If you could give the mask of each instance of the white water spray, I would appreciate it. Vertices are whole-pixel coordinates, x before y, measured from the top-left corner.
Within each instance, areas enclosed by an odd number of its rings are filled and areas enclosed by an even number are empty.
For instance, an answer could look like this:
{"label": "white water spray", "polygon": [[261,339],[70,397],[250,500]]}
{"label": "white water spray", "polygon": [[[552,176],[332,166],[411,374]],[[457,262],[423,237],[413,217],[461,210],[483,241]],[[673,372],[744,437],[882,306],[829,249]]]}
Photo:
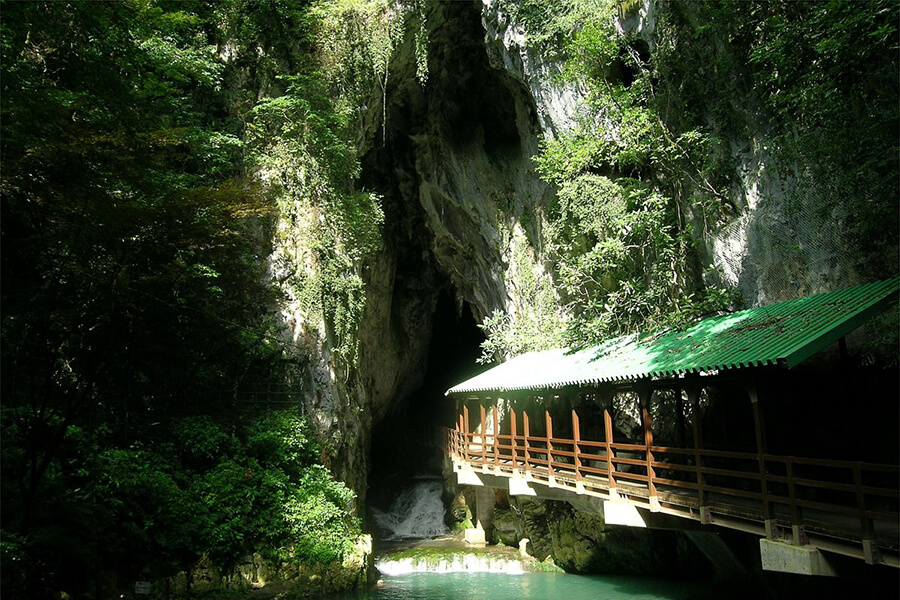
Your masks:
{"label": "white water spray", "polygon": [[406,489],[396,498],[387,512],[372,508],[372,515],[378,525],[390,534],[387,540],[432,538],[448,533],[444,520],[445,510],[441,499],[442,485],[440,481],[422,481]]}
{"label": "white water spray", "polygon": [[439,556],[427,555],[394,559],[389,556],[381,558],[376,561],[376,567],[382,574],[392,576],[423,572],[440,573],[473,572],[501,573],[513,575],[519,575],[525,572],[521,560],[498,556],[469,554],[464,552],[450,553],[446,556]]}

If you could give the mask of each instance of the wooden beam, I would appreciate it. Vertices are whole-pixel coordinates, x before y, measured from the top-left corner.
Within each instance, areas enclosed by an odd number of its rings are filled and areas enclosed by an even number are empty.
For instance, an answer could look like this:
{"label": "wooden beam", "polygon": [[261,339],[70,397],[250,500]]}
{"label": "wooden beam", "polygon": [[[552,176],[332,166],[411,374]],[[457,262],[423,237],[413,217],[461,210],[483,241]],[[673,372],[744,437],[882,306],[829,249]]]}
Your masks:
{"label": "wooden beam", "polygon": [[523,425],[524,447],[525,470],[527,475],[530,471],[530,443],[529,438],[530,434],[529,427],[529,420],[527,411],[523,410]]}
{"label": "wooden beam", "polygon": [[857,510],[858,510],[864,559],[867,564],[876,564],[882,561],[877,548],[874,530],[874,524],[868,515],[863,485],[863,481],[861,469],[861,463],[857,462],[853,466],[854,482],[856,489]]}
{"label": "wooden beam", "polygon": [[509,414],[510,420],[511,444],[512,464],[513,470],[517,469],[517,419],[515,410],[514,410],[511,405]]}
{"label": "wooden beam", "polygon": [[486,462],[486,448],[485,439],[486,435],[485,428],[486,414],[484,405],[480,403],[480,433],[482,468]]}
{"label": "wooden beam", "polygon": [[549,478],[554,479],[553,460],[552,456],[553,448],[551,438],[553,437],[552,430],[552,419],[548,410],[545,410],[546,434],[547,457]]}
{"label": "wooden beam", "polygon": [[655,471],[653,467],[654,458],[651,448],[653,444],[652,420],[650,410],[650,402],[653,391],[649,386],[642,386],[637,389],[640,402],[644,436],[646,468],[649,494],[651,510],[658,510],[658,505],[657,492],[654,480],[655,476]]}
{"label": "wooden beam", "polygon": [[493,428],[492,427],[493,433],[492,437],[493,445],[493,461],[495,466],[499,466],[498,444],[499,424],[499,413],[497,404],[495,403],[492,408]]}
{"label": "wooden beam", "polygon": [[766,465],[765,456],[768,452],[763,417],[759,407],[757,390],[755,384],[751,382],[746,384],[746,389],[752,405],[757,451],[760,480],[760,489],[763,505],[763,513],[767,538],[772,539],[776,538],[774,515],[769,499],[768,484],[766,476]]}
{"label": "wooden beam", "polygon": [[613,460],[614,456],[613,443],[613,427],[611,414],[612,402],[614,394],[608,389],[604,391],[602,399],[604,420],[606,461],[607,463],[608,487],[609,493],[611,497],[616,494],[615,466]]}
{"label": "wooden beam", "polygon": [[463,407],[464,433],[463,437],[464,445],[464,457],[467,463],[469,462],[470,430],[469,412],[466,404],[464,402]]}
{"label": "wooden beam", "polygon": [[705,477],[703,467],[703,459],[701,451],[703,447],[702,418],[699,403],[699,394],[701,390],[699,385],[687,385],[685,389],[692,412],[692,422],[694,455],[698,493],[698,502],[700,513],[701,523],[706,524],[711,523],[711,519],[706,489]]}
{"label": "wooden beam", "polygon": [[572,419],[573,441],[573,448],[576,482],[582,482],[580,452],[579,448],[580,436],[580,425],[579,418],[575,410],[571,410]]}

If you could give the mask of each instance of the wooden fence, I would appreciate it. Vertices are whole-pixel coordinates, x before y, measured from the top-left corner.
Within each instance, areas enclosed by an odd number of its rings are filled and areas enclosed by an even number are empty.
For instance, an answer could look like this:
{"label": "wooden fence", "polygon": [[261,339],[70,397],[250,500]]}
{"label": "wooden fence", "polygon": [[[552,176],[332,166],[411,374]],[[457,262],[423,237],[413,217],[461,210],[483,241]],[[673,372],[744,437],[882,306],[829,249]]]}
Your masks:
{"label": "wooden fence", "polygon": [[578,493],[607,497],[615,495],[663,512],[760,534],[770,538],[786,538],[796,544],[813,543],[820,548],[900,567],[897,555],[900,538],[900,466],[695,448],[680,448],[654,445],[649,433],[644,444],[613,442],[611,421],[606,413],[605,440],[581,440],[579,416],[572,410],[572,438],[554,437],[552,417],[545,411],[543,428],[547,435],[532,435],[528,414],[508,413],[509,433],[499,433],[497,407],[488,423],[482,406],[480,429],[471,433],[466,409],[454,428],[446,431],[449,455],[473,468],[509,476],[519,476]]}

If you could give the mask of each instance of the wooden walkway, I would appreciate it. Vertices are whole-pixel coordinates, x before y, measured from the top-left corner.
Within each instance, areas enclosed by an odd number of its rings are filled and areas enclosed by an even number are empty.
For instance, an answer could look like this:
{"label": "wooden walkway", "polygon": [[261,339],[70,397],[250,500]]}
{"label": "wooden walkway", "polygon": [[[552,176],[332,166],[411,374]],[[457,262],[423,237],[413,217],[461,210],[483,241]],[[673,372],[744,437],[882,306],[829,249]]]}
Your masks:
{"label": "wooden walkway", "polygon": [[[461,416],[455,428],[446,430],[447,451],[456,466],[510,478],[521,478],[579,495],[624,500],[636,506],[708,524],[717,525],[863,559],[870,563],[900,567],[900,466],[856,462],[652,445],[652,436],[643,444],[623,443],[580,439],[578,415],[572,411],[572,439],[554,437],[549,414],[544,425],[547,436],[530,435],[528,417],[523,412],[522,433],[518,432],[515,412],[510,413],[509,433],[497,432],[498,415],[494,406],[493,431],[469,434],[468,415]],[[607,423],[606,440],[613,438]],[[486,423],[482,408],[481,423]]]}

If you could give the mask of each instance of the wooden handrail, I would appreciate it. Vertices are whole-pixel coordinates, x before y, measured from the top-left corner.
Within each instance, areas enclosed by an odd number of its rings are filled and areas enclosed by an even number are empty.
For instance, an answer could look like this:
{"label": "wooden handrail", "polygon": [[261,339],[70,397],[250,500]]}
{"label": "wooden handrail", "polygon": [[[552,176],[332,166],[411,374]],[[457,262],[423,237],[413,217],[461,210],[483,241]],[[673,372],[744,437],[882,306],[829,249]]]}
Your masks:
{"label": "wooden handrail", "polygon": [[[481,432],[467,432],[468,413],[465,408],[455,427],[446,431],[446,447],[454,458],[478,467],[490,467],[509,474],[520,468],[541,480],[571,487],[576,482],[583,482],[586,490],[616,490],[618,478],[626,482],[625,494],[631,493],[635,486],[650,492],[650,484],[698,493],[677,495],[661,490],[661,500],[672,506],[703,506],[704,494],[719,494],[711,510],[729,506],[728,495],[767,503],[789,511],[791,523],[802,530],[805,520],[802,509],[838,516],[858,516],[854,539],[874,540],[874,522],[900,523],[896,506],[900,493],[895,485],[900,481],[900,467],[892,465],[727,451],[614,442],[608,438],[601,441],[581,439],[580,422],[573,410],[573,439],[553,436],[552,420],[546,412],[547,436],[532,435],[527,413],[522,413],[520,433],[518,418],[510,417],[511,433],[499,433],[499,420],[495,415],[490,432],[484,430],[487,422],[482,406]],[[768,484],[761,490],[751,488],[764,480]],[[767,467],[765,473],[758,470],[760,458]],[[652,473],[652,469],[671,476],[665,478]],[[735,509],[746,513],[747,507],[735,504]],[[845,535],[850,532],[836,531],[830,535]],[[617,452],[630,453],[634,456],[617,456]],[[597,453],[585,452],[585,448],[598,449]],[[878,473],[869,480],[865,475]],[[820,469],[810,473],[808,467]],[[622,471],[617,466],[632,469]],[[821,492],[834,492],[823,496]],[[709,466],[710,459],[716,466]]]}

